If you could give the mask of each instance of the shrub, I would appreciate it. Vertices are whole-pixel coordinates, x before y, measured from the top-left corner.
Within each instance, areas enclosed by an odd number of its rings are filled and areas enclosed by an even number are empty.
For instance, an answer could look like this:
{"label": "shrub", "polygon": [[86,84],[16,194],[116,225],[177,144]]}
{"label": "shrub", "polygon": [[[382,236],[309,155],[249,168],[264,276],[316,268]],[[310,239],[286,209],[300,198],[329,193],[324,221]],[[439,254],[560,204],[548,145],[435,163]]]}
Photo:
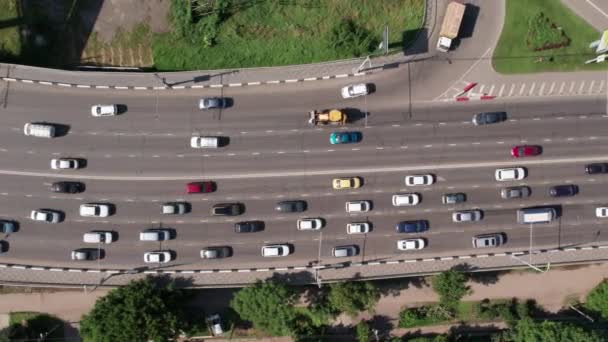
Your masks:
{"label": "shrub", "polygon": [[357,324],[355,328],[356,336],[358,342],[369,342],[370,340],[371,329],[370,329],[369,325],[366,321],[362,320]]}
{"label": "shrub", "polygon": [[450,320],[449,313],[440,305],[433,305],[429,306],[424,306],[416,308],[406,308],[401,311],[399,315],[399,327],[404,328],[408,328],[427,325],[430,325]]}
{"label": "shrub", "polygon": [[538,12],[528,20],[528,30],[526,40],[528,47],[534,51],[539,51],[549,49],[558,48],[569,45],[570,40],[566,35],[564,31],[559,28],[549,20],[549,18],[545,16],[543,12]]}

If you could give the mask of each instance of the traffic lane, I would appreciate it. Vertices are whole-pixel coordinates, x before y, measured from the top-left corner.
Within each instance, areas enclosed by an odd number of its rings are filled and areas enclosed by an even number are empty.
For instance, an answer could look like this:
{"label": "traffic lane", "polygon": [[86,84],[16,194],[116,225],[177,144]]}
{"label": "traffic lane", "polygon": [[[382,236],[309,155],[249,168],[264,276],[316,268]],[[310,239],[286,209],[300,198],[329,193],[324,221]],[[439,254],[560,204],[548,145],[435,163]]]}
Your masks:
{"label": "traffic lane", "polygon": [[[396,252],[396,240],[419,237],[426,238],[429,248],[419,253],[419,257],[428,257],[442,255],[454,255],[460,253],[480,253],[470,247],[471,238],[476,235],[490,233],[506,233],[508,242],[501,248],[480,250],[484,252],[495,250],[518,250],[527,249],[530,231],[528,225],[513,225],[508,229],[479,227],[465,231],[449,230],[433,233],[384,235],[377,232],[363,235],[330,236],[324,232],[322,236],[316,232],[297,232],[294,228],[286,235],[265,237],[260,234],[238,234],[238,239],[215,240],[203,237],[204,227],[197,229],[178,229],[177,239],[160,243],[137,241],[137,232],[126,233],[120,230],[120,238],[116,243],[100,246],[106,253],[106,258],[101,261],[101,267],[128,267],[143,266],[139,260],[145,251],[160,250],[171,250],[177,253],[178,259],[170,265],[188,268],[206,268],[208,264],[200,264],[199,253],[201,248],[216,246],[232,246],[234,257],[221,261],[220,267],[262,267],[267,264],[275,265],[288,260],[290,265],[316,261],[320,244],[323,263],[343,260],[331,257],[331,249],[336,246],[356,244],[360,247],[361,254],[352,260],[373,260],[402,258],[403,254]],[[32,236],[15,233],[4,239],[10,243],[9,253],[5,254],[8,260],[17,260],[22,263],[30,262],[47,265],[64,264],[68,261],[70,250],[77,248],[98,248],[95,244],[84,244],[81,239],[86,229],[59,227],[54,228],[56,238],[43,237],[43,233]],[[538,224],[533,227],[533,240],[536,248],[571,247],[602,243],[608,232],[602,223],[589,221],[572,224]],[[294,247],[294,254],[287,258],[267,259],[261,257],[259,250],[263,244],[288,243]],[[255,239],[241,240],[241,236],[255,236]],[[87,265],[91,267],[92,263],[75,262],[80,266]]]}
{"label": "traffic lane", "polygon": [[[152,94],[133,92],[101,92],[93,90],[78,91],[78,95],[67,95],[63,91],[51,90],[42,94],[35,90],[37,98],[44,97],[36,101],[31,101],[33,87],[19,84],[19,87],[32,88],[27,90],[14,91],[8,111],[15,115],[8,115],[6,120],[16,120],[17,127],[28,121],[49,121],[56,120],[71,125],[80,130],[90,127],[98,131],[117,131],[121,132],[150,130],[157,133],[178,131],[183,132],[192,127],[211,127],[215,130],[222,130],[230,127],[239,129],[257,127],[268,129],[280,127],[305,127],[308,110],[318,108],[350,108],[370,112],[369,118],[371,125],[382,122],[393,123],[398,122],[454,119],[471,121],[472,112],[481,111],[506,110],[515,117],[529,117],[531,113],[557,115],[573,113],[602,113],[606,103],[599,99],[576,99],[561,103],[557,109],[554,104],[556,100],[552,100],[550,107],[545,100],[541,105],[535,102],[522,104],[501,103],[465,105],[461,109],[451,104],[429,105],[425,103],[421,108],[414,107],[411,113],[404,113],[401,101],[375,100],[373,96],[344,101],[339,98],[339,88],[331,95],[323,88],[303,84],[273,87],[273,93],[262,96],[254,88],[230,89],[231,92],[243,92],[242,97],[236,102],[234,107],[219,111],[201,112],[196,107],[199,96],[188,92],[157,92]],[[90,114],[90,103],[99,103],[99,98],[116,103],[120,103],[119,97],[123,96],[136,104],[127,104],[129,111],[115,118],[93,118]],[[332,100],[319,103],[318,107],[311,106],[310,102],[327,97]],[[298,92],[298,97],[289,95]],[[65,101],[66,97],[70,97],[70,101]],[[242,106],[235,106],[238,101]],[[216,93],[210,90],[209,94]]]}
{"label": "traffic lane", "polygon": [[[115,207],[114,220],[157,220],[161,217],[160,209],[162,202],[181,201],[188,202],[192,208],[192,212],[207,218],[210,214],[210,206],[222,202],[236,202],[243,203],[246,215],[277,215],[273,208],[280,201],[299,199],[308,201],[308,212],[335,212],[344,210],[344,203],[349,200],[372,200],[377,208],[390,207],[392,195],[403,193],[417,193],[421,198],[421,205],[412,208],[422,207],[431,208],[440,206],[442,195],[448,192],[463,191],[446,184],[438,186],[418,187],[405,187],[396,176],[393,185],[388,184],[380,188],[368,183],[365,190],[348,190],[344,191],[319,189],[319,194],[309,190],[305,193],[285,192],[262,198],[246,197],[229,193],[213,195],[171,198],[166,195],[146,200],[133,198],[114,200],[88,193],[75,196],[63,195],[65,199],[49,198],[51,194],[36,196],[27,193],[25,197],[7,193],[0,198],[0,203],[5,202],[5,212],[10,214],[10,209],[19,210],[23,208],[37,208],[51,205],[66,212],[67,217],[74,217],[78,215],[78,206],[83,203],[91,202],[108,203]],[[505,186],[487,180],[470,186],[475,190],[466,190],[468,206],[478,203],[504,202],[500,199],[500,189]],[[574,199],[585,198],[600,198],[605,192],[606,180],[596,180],[579,184],[580,194]],[[531,200],[540,201],[547,201],[550,187],[557,184],[567,184],[574,180],[570,179],[566,181],[556,180],[545,185],[546,180],[540,183],[524,183],[533,188]],[[174,220],[191,220],[192,215]],[[166,221],[172,219],[165,216]],[[568,198],[561,201],[572,200]]]}
{"label": "traffic lane", "polygon": [[[16,176],[3,176],[1,195],[10,198],[20,197],[25,195],[30,198],[37,198],[42,201],[49,199],[92,201],[105,200],[118,202],[136,202],[187,201],[197,202],[210,200],[219,201],[272,199],[278,200],[314,197],[330,197],[336,195],[351,195],[365,196],[376,194],[390,195],[399,192],[421,192],[424,198],[427,191],[436,191],[437,202],[442,193],[455,192],[471,192],[467,189],[493,188],[492,192],[497,199],[501,188],[518,185],[527,185],[532,187],[533,197],[539,189],[548,194],[548,186],[571,183],[580,185],[589,184],[594,192],[593,184],[599,186],[608,180],[604,175],[585,175],[584,164],[572,163],[526,166],[528,177],[518,182],[497,182],[494,178],[495,168],[441,169],[435,172],[431,169],[412,172],[386,172],[375,174],[362,174],[363,184],[362,188],[338,191],[330,188],[333,175],[286,177],[278,177],[265,178],[262,193],[258,180],[245,178],[241,179],[216,180],[217,191],[210,194],[186,194],[186,183],[191,181],[214,180],[206,177],[178,180],[138,181],[90,180],[82,177],[82,173],[67,171],[50,171],[46,177]],[[84,193],[71,195],[51,193],[50,186],[54,181],[82,181],[86,188]],[[406,187],[403,180],[407,174],[420,174],[430,172],[436,175],[436,183],[431,186],[421,187]],[[476,196],[474,190],[469,200],[473,200]],[[355,176],[345,173],[340,176]],[[520,164],[508,164],[514,167]],[[583,188],[584,194],[588,191]]]}
{"label": "traffic lane", "polygon": [[[16,83],[12,90],[8,110],[20,114],[24,120],[38,120],[43,118],[82,123],[86,125],[95,124],[105,127],[121,119],[142,120],[141,124],[151,128],[157,128],[165,126],[172,127],[178,122],[187,122],[194,119],[198,116],[213,117],[217,120],[223,120],[230,124],[240,121],[245,117],[260,116],[275,122],[287,119],[294,113],[305,114],[315,108],[338,108],[344,103],[353,105],[361,103],[360,99],[345,101],[340,97],[340,88],[344,85],[361,80],[356,78],[348,80],[328,80],[323,82],[271,85],[252,87],[216,89],[204,89],[193,91],[131,91],[46,88],[41,92],[39,87]],[[124,112],[114,118],[91,118],[91,105],[100,104],[119,104]],[[200,111],[198,107],[199,98],[221,96],[231,99],[229,107],[222,110]],[[374,83],[376,79],[386,79],[387,75],[371,75],[364,81]],[[34,95],[37,101],[30,101]]]}
{"label": "traffic lane", "polygon": [[[419,163],[434,161],[448,162],[456,161],[479,162],[493,160],[501,161],[525,162],[581,154],[581,150],[587,153],[600,150],[608,137],[590,133],[584,137],[547,135],[528,139],[518,137],[508,137],[481,139],[438,139],[434,138],[418,139],[414,142],[407,138],[376,137],[367,135],[366,143],[342,145],[331,145],[323,139],[307,139],[302,137],[284,142],[277,148],[276,141],[268,140],[253,150],[239,152],[235,149],[209,150],[195,150],[185,146],[190,142],[183,140],[178,142],[182,149],[172,150],[161,141],[145,137],[140,137],[128,144],[123,144],[124,136],[113,139],[103,139],[104,149],[83,146],[75,141],[68,145],[42,144],[18,145],[12,148],[3,147],[2,154],[6,160],[17,160],[23,168],[34,170],[48,169],[50,160],[54,158],[64,157],[81,158],[87,160],[87,167],[99,164],[110,167],[114,171],[120,167],[135,170],[131,165],[138,165],[142,163],[163,165],[174,170],[177,165],[198,163],[199,160],[208,165],[221,167],[226,163],[234,165],[245,159],[274,159],[273,167],[280,161],[291,162],[299,157],[307,157],[299,163],[319,160],[321,165],[331,167],[336,164],[342,165],[353,160],[352,156],[357,156],[357,163],[361,159],[392,160],[395,153]],[[510,148],[518,144],[539,144],[543,150],[542,155],[532,158],[511,158]],[[245,143],[246,139],[242,139],[244,143],[238,144],[247,149],[256,143]],[[151,165],[145,169],[158,168]],[[260,163],[262,167],[269,164]]]}

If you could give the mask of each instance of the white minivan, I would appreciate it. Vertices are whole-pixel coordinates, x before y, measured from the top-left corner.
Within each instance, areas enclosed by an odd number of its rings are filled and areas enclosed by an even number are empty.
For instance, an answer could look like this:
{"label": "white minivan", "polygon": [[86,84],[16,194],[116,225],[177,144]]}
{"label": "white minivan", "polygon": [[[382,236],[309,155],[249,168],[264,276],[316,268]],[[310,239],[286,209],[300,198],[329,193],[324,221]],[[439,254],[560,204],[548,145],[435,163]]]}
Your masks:
{"label": "white minivan", "polygon": [[24,126],[24,133],[26,136],[30,136],[46,138],[53,138],[56,134],[55,130],[55,126],[50,124],[32,123],[26,123]]}
{"label": "white minivan", "polygon": [[220,139],[219,137],[209,136],[193,136],[191,137],[190,146],[193,148],[218,148],[220,145]]}

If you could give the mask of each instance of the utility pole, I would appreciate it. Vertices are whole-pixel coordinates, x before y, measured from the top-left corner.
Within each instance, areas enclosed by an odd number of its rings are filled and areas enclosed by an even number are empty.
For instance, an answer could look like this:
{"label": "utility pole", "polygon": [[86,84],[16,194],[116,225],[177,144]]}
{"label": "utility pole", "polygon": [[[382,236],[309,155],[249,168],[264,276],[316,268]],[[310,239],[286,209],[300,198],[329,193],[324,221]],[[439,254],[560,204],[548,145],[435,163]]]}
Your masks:
{"label": "utility pole", "polygon": [[320,232],[319,235],[318,254],[317,260],[317,264],[315,270],[315,276],[318,288],[320,289],[322,286],[322,280],[320,274],[319,276],[319,271],[321,255],[322,237],[322,232]]}

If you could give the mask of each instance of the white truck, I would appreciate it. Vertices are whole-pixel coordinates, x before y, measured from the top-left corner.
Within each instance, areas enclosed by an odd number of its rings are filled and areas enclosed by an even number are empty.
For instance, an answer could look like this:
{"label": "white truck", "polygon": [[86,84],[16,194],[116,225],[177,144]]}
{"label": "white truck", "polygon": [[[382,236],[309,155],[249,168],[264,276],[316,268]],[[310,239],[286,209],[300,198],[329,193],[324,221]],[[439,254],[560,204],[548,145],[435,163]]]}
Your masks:
{"label": "white truck", "polygon": [[451,1],[448,5],[439,34],[439,38],[436,47],[438,51],[446,52],[450,49],[452,42],[458,35],[466,7],[465,4],[455,1]]}

